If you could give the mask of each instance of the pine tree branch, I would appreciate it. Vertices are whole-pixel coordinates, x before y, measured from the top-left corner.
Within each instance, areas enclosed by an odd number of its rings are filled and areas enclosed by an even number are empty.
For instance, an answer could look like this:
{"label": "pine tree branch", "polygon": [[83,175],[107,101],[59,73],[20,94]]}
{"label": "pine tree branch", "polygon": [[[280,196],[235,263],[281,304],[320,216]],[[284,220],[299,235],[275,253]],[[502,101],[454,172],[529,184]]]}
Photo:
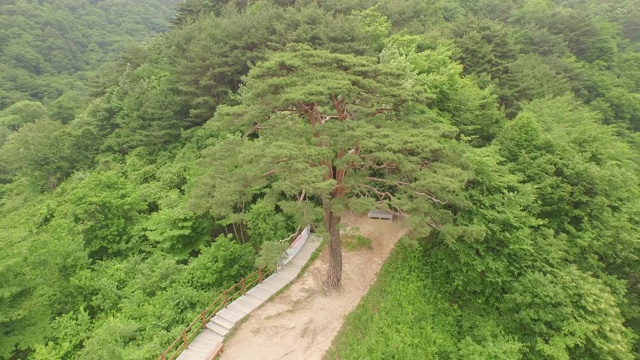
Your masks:
{"label": "pine tree branch", "polygon": [[303,105],[297,107],[295,106],[290,106],[287,108],[275,108],[271,111],[275,113],[280,112],[301,112],[307,109],[307,106],[303,104]]}
{"label": "pine tree branch", "polygon": [[328,120],[333,119],[339,119],[339,116],[334,115],[330,116],[331,115],[326,115],[320,114],[321,120],[320,122],[323,126]]}
{"label": "pine tree branch", "polygon": [[435,203],[442,205],[444,205],[448,203],[448,201],[443,201],[438,199],[432,195],[426,193],[418,192],[414,192],[415,195],[423,196],[426,197],[431,200]]}
{"label": "pine tree branch", "polygon": [[254,126],[254,127],[250,129],[246,132],[245,133],[242,137],[244,139],[245,139],[252,134],[257,132],[263,129],[260,125],[259,123]]}
{"label": "pine tree branch", "polygon": [[341,122],[350,118],[350,114],[346,112],[344,106],[343,107],[344,102],[344,98],[340,100],[337,100],[336,96],[332,94],[331,99],[331,100],[338,114],[338,118]]}
{"label": "pine tree branch", "polygon": [[379,182],[391,185],[401,186],[405,185],[409,185],[411,183],[406,182],[396,181],[391,181],[384,179],[373,177],[367,177],[366,179],[370,181]]}
{"label": "pine tree branch", "polygon": [[396,110],[406,102],[403,101],[390,108],[379,108],[369,117],[374,117],[384,112]]}
{"label": "pine tree branch", "polygon": [[433,222],[435,221],[430,220],[426,222],[428,223],[427,224],[432,227],[438,229],[442,229],[443,225]]}
{"label": "pine tree branch", "polygon": [[366,188],[374,192],[378,196],[379,200],[383,200],[386,196],[387,197],[391,200],[395,199],[395,197],[389,192],[383,192],[379,190],[372,186],[364,184],[360,184],[359,186]]}

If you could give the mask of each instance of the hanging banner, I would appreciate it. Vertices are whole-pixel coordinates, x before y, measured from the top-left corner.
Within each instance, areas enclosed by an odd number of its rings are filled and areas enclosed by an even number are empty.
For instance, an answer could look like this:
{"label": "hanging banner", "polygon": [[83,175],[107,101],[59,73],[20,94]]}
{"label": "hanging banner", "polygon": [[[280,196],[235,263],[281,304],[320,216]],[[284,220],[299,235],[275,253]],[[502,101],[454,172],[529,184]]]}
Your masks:
{"label": "hanging banner", "polygon": [[311,226],[307,225],[291,244],[287,250],[283,254],[283,258],[279,261],[277,269],[278,270],[289,262],[300,250],[306,243],[307,239],[309,238],[310,232],[310,227]]}

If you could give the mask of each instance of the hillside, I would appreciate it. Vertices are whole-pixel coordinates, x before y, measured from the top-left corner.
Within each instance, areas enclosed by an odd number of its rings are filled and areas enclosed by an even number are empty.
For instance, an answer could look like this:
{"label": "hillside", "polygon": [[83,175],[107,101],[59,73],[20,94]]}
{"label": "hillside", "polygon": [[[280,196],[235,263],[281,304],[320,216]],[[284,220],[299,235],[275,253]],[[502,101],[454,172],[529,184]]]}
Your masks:
{"label": "hillside", "polygon": [[0,230],[0,359],[154,359],[219,292],[253,270],[280,241],[308,223],[327,236],[327,269],[320,284],[331,293],[343,286],[341,236],[344,214],[383,207],[403,217],[410,231],[381,273],[380,281],[346,323],[329,358],[381,358],[630,359],[640,356],[639,222],[640,216],[640,44],[640,3],[636,0],[587,1],[421,0],[361,0],[183,1],[172,16],[171,1],[13,1],[0,4]]}
{"label": "hillside", "polygon": [[156,34],[166,32],[175,13],[176,0],[155,0],[133,1],[107,0],[99,1],[77,0],[53,0],[43,1],[7,0],[0,3],[0,124],[11,128],[17,125],[8,116],[21,116],[26,105],[18,106],[5,112],[1,111],[23,101],[43,103],[48,109],[47,114],[54,120],[65,123],[72,120],[79,108],[86,107],[88,98],[96,89],[92,89],[100,67],[118,60],[127,49]]}

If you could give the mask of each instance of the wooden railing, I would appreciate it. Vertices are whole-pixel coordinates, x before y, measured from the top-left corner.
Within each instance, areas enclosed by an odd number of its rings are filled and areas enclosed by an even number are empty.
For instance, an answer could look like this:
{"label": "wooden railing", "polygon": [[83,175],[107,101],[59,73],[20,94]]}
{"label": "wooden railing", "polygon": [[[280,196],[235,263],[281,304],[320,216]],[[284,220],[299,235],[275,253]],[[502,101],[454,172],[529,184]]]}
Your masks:
{"label": "wooden railing", "polygon": [[267,274],[267,271],[262,268],[260,268],[230,288],[226,290],[210,305],[204,310],[200,314],[161,355],[158,360],[173,360],[177,358],[183,350],[187,349],[189,344],[195,339],[202,329],[204,329],[211,318],[219,311],[227,307],[228,304],[243,295],[250,289],[261,282]]}

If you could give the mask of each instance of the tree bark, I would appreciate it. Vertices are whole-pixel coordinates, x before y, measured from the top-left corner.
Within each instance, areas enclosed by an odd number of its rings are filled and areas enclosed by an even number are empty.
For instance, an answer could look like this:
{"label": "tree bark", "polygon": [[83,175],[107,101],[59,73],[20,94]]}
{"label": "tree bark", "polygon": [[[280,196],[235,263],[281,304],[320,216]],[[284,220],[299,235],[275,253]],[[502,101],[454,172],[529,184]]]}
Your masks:
{"label": "tree bark", "polygon": [[323,200],[324,220],[326,228],[329,234],[329,240],[328,244],[329,252],[329,266],[326,277],[323,283],[324,288],[329,291],[339,291],[341,287],[342,267],[342,255],[340,229],[339,226],[341,221],[341,217],[335,215],[328,200]]}

